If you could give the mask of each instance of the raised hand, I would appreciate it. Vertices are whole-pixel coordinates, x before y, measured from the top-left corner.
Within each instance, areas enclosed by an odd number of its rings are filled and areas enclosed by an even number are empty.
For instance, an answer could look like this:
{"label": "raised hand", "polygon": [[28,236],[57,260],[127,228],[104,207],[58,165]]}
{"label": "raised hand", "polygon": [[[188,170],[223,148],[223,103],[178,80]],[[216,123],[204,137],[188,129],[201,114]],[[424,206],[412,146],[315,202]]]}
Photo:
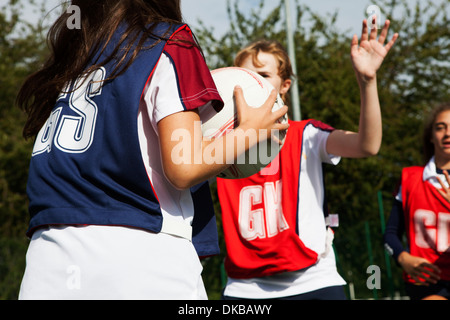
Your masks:
{"label": "raised hand", "polygon": [[390,41],[384,46],[389,29],[390,21],[387,19],[385,24],[378,39],[377,34],[376,21],[374,17],[373,23],[374,27],[369,34],[369,30],[367,20],[363,20],[363,26],[361,40],[359,44],[357,35],[353,36],[351,48],[351,57],[354,69],[357,75],[358,80],[369,81],[375,78],[377,70],[379,69],[386,56],[394,44],[398,37],[398,33],[395,33]]}

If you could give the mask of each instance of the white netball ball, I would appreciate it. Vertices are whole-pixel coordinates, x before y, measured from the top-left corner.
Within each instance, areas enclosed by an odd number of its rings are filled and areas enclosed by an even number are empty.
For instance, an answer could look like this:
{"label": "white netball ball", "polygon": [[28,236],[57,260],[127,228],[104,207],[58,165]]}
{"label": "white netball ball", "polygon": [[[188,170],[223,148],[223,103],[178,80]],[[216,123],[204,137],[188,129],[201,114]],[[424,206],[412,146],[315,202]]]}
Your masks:
{"label": "white netball ball", "polygon": [[[208,119],[202,119],[202,130],[203,136],[211,139],[219,137],[234,129],[237,123],[237,113],[234,98],[234,89],[238,84],[243,90],[244,98],[249,106],[259,108],[265,103],[274,87],[268,81],[258,74],[250,70],[236,67],[215,69],[211,73],[220,95],[224,103],[223,109]],[[269,139],[267,141],[261,142],[256,146],[237,159],[235,163],[219,175],[219,177],[229,179],[238,179],[248,177],[260,171],[270,163],[278,154],[285,140],[286,132],[279,132],[278,139],[282,142],[281,144]],[[272,110],[272,112],[284,106],[284,103],[279,94]],[[287,115],[279,119],[280,123],[288,123]]]}

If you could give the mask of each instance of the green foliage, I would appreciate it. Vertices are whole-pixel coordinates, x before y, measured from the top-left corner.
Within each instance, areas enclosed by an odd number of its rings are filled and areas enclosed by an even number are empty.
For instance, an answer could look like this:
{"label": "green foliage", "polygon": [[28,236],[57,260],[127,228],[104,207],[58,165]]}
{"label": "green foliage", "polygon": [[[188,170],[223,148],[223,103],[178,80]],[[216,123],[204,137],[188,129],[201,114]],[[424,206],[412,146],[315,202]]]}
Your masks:
{"label": "green foliage", "polygon": [[[341,274],[348,282],[353,284],[357,298],[371,298],[374,294],[366,287],[367,268],[372,262],[383,270],[382,288],[377,297],[392,295],[391,286],[403,294],[403,287],[399,268],[392,263],[393,280],[389,284],[386,275],[388,268],[385,259],[380,221],[380,205],[376,194],[381,191],[387,212],[382,211],[383,217],[387,220],[394,191],[398,181],[402,167],[422,163],[421,134],[424,117],[435,104],[449,100],[449,45],[448,18],[445,13],[450,6],[447,0],[438,5],[431,1],[418,1],[411,7],[411,1],[374,1],[382,10],[382,14],[391,20],[390,38],[394,32],[399,32],[400,37],[378,73],[379,92],[383,116],[383,144],[378,156],[366,159],[343,159],[337,167],[326,166],[326,181],[329,210],[340,214],[340,226],[336,229],[335,245]],[[316,118],[337,128],[354,131],[358,129],[360,100],[359,90],[350,60],[351,34],[342,33],[335,25],[337,14],[333,13],[323,17],[297,1],[297,17],[295,34],[297,73],[303,119]],[[243,46],[260,38],[277,39],[286,46],[286,33],[282,24],[282,0],[279,6],[267,15],[263,15],[264,1],[247,15],[239,10],[239,1],[227,1],[230,29],[222,37],[216,38],[206,27],[195,30],[212,69],[232,65],[234,56]],[[220,276],[219,271],[216,267],[214,273],[205,272],[205,283],[216,283]],[[371,252],[369,253],[365,223],[369,224]],[[221,230],[220,206],[218,206],[219,224]],[[217,260],[222,261],[225,251]],[[400,16],[393,15],[400,12]]]}
{"label": "green foliage", "polygon": [[[0,285],[0,299],[16,299],[25,264],[24,265],[25,252],[28,241],[25,236],[28,220],[26,186],[28,166],[33,141],[25,141],[22,137],[22,129],[25,122],[25,116],[15,105],[15,99],[18,90],[25,77],[37,68],[43,57],[44,43],[41,25],[35,26],[22,21],[20,16],[23,6],[19,1],[11,1],[1,9],[0,16],[0,148]],[[33,1],[27,5],[34,5]]]}
{"label": "green foliage", "polygon": [[[367,268],[371,262],[383,270],[382,288],[377,297],[389,296],[389,285],[385,276],[386,266],[380,226],[380,209],[376,193],[381,192],[387,210],[381,214],[387,219],[392,197],[402,167],[421,163],[421,129],[424,117],[435,103],[450,100],[448,15],[449,1],[445,0],[440,6],[431,1],[418,1],[411,7],[411,1],[380,0],[375,2],[392,22],[390,31],[400,32],[400,37],[378,74],[379,92],[383,116],[383,145],[378,156],[367,159],[343,159],[338,167],[326,166],[326,184],[330,212],[340,213],[340,227],[336,228],[335,247],[342,276],[353,284],[357,298],[372,298],[372,292],[366,288]],[[21,138],[25,116],[13,105],[20,83],[43,61],[47,49],[44,35],[48,27],[43,24],[45,12],[30,0],[26,5],[35,7],[42,17],[37,25],[30,25],[21,19],[24,3],[18,0],[10,0],[0,11],[0,299],[16,299],[24,266],[27,241],[24,235],[28,223],[26,189],[26,181],[32,142]],[[295,34],[297,73],[301,102],[302,118],[315,118],[340,129],[357,130],[359,114],[359,91],[350,60],[350,34],[342,33],[335,25],[337,15],[320,16],[298,1],[296,7],[297,17]],[[274,38],[286,45],[286,32],[284,26],[283,1],[268,13],[263,0],[247,14],[241,11],[238,0],[226,0],[230,22],[229,30],[217,38],[208,27],[201,25],[195,33],[204,51],[211,69],[232,65],[235,53],[251,41],[262,38]],[[220,242],[222,255],[204,260],[204,279],[210,299],[219,299],[224,280],[222,265],[226,250],[222,236]],[[399,269],[392,263],[395,290],[403,291]],[[218,227],[221,235],[221,212],[213,185],[212,191],[218,216]],[[366,222],[369,226],[372,252],[369,252],[366,237]]]}

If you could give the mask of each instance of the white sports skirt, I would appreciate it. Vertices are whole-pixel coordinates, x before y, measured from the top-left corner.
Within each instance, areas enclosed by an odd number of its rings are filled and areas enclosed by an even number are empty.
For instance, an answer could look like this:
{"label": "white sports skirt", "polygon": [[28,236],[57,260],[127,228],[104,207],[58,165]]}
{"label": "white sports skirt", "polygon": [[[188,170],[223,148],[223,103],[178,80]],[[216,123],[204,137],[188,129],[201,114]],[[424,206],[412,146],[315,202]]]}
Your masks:
{"label": "white sports skirt", "polygon": [[65,226],[40,229],[34,233],[27,252],[25,273],[22,282],[19,296],[19,300],[81,300],[191,300],[208,299],[201,276],[202,266],[192,243],[186,239],[162,233],[156,234],[131,228],[94,226],[78,227]]}

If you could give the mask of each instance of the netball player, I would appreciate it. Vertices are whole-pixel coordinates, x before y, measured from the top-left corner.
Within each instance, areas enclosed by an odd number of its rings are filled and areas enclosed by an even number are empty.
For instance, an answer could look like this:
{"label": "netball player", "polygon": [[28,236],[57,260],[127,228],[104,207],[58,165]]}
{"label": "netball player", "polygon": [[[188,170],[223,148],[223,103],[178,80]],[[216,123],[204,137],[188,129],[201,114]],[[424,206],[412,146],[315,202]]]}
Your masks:
{"label": "netball player", "polygon": [[[449,235],[450,222],[450,193],[449,188],[450,178],[448,173],[450,169],[450,104],[446,103],[439,106],[433,110],[424,129],[423,140],[425,165],[408,167],[403,169],[401,179],[401,185],[395,199],[384,237],[386,245],[398,264],[403,268],[406,293],[414,300],[424,299],[433,300],[442,300],[450,298],[450,243]],[[406,248],[402,242],[402,237],[406,234],[407,242]]]}
{"label": "netball player", "polygon": [[[51,54],[44,66],[25,81],[18,97],[18,105],[29,114],[23,135],[36,139],[31,159],[28,184],[31,222],[27,233],[31,240],[27,254],[27,264],[20,292],[20,299],[206,299],[206,294],[201,277],[202,268],[192,238],[195,202],[190,189],[225,169],[230,158],[235,159],[251,145],[237,145],[223,151],[224,164],[188,161],[179,165],[173,158],[173,149],[181,143],[197,158],[208,144],[228,146],[223,140],[232,139],[240,133],[233,132],[219,140],[205,141],[199,134],[201,117],[207,117],[219,111],[223,105],[198,46],[188,26],[183,24],[179,0],[121,0],[71,1],[81,9],[81,29],[68,29],[66,25],[69,14],[64,12],[51,28],[49,34]],[[275,91],[262,108],[257,110],[246,106],[241,89],[236,88],[236,97],[239,113],[239,127],[245,129],[284,130],[288,127],[276,122],[288,109],[270,113],[276,97]],[[171,135],[179,128],[188,133],[182,141],[174,140]],[[203,254],[214,254],[208,249],[218,247],[213,244],[200,249]],[[209,242],[212,236],[204,234]]]}
{"label": "netball player", "polygon": [[[217,179],[218,193],[222,209],[222,215],[227,254],[225,265],[229,278],[224,291],[224,299],[328,299],[338,300],[345,299],[343,288],[345,282],[337,272],[334,253],[332,247],[333,232],[327,227],[322,168],[323,163],[338,164],[340,157],[357,158],[375,155],[381,144],[382,134],[380,105],[378,99],[376,73],[397,38],[397,34],[385,45],[389,24],[388,20],[377,40],[377,29],[369,33],[367,21],[363,21],[362,37],[359,44],[356,34],[352,40],[351,57],[361,93],[361,106],[359,132],[337,130],[317,120],[291,121],[284,144],[278,157],[266,168],[249,178],[236,180]],[[236,57],[235,64],[255,71],[266,77],[283,95],[290,89],[292,72],[287,54],[278,44],[269,42],[257,42],[242,50]]]}

